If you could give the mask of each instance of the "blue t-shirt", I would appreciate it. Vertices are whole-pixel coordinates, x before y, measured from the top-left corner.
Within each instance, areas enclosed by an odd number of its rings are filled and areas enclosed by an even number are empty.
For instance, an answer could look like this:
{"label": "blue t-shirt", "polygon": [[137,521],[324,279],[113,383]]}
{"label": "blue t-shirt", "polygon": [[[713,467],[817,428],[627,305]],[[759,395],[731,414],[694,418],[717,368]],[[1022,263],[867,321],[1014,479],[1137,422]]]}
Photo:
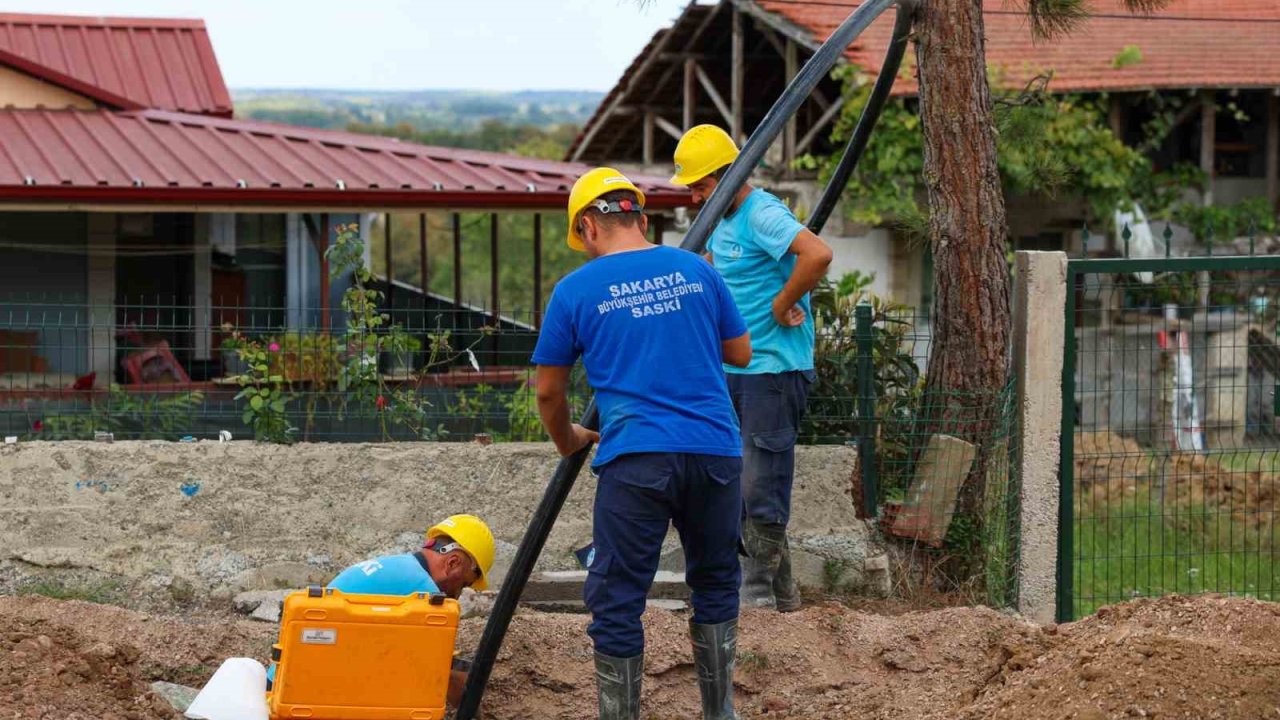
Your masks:
{"label": "blue t-shirt", "polygon": [[398,555],[380,557],[357,564],[345,570],[332,580],[327,586],[344,593],[390,595],[408,595],[419,592],[434,593],[439,592],[439,588],[431,576],[422,556],[417,552]]}
{"label": "blue t-shirt", "polygon": [[772,302],[788,280],[796,264],[796,257],[788,252],[796,236],[804,227],[777,197],[761,189],[754,189],[735,211],[721,220],[709,238],[707,248],[741,312],[751,334],[752,360],[746,368],[726,366],[724,370],[730,373],[757,374],[812,370],[815,333],[809,294],[804,295],[799,303],[806,313],[804,324],[794,328],[783,327],[773,319]]}
{"label": "blue t-shirt", "polygon": [[601,414],[601,441],[594,464],[600,467],[623,453],[679,452],[737,457],[741,455],[741,437],[722,369],[722,341],[740,337],[748,330],[722,279],[703,258],[676,248],[658,247],[597,257],[565,277],[556,286],[548,305],[533,357],[535,365],[570,366],[581,356]]}

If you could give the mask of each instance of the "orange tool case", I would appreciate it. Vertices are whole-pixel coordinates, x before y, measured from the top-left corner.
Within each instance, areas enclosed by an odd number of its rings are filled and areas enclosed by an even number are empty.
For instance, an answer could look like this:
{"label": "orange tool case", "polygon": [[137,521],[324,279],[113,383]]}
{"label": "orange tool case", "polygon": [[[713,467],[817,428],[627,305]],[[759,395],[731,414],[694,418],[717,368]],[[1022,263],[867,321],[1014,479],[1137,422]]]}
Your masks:
{"label": "orange tool case", "polygon": [[459,617],[459,603],[440,594],[400,596],[346,594],[327,588],[314,587],[289,595],[284,602],[279,642],[272,651],[278,669],[267,701],[273,720],[304,718],[315,720],[441,720],[445,715],[446,696]]}

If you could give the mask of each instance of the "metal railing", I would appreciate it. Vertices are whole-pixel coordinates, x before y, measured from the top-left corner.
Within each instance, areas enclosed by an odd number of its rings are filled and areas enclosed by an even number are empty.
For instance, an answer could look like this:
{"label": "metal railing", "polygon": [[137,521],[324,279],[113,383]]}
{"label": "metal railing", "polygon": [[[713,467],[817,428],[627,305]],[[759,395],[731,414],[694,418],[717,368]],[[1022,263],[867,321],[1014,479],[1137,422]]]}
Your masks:
{"label": "metal railing", "polygon": [[[348,332],[343,309],[290,308],[283,305],[176,304],[163,298],[126,298],[103,308],[72,297],[28,296],[0,298],[0,433],[26,440],[90,439],[105,431],[117,439],[216,439],[223,430],[235,437],[280,441],[535,441],[546,440],[537,411],[529,360],[538,337],[533,311],[505,311],[497,318],[487,310],[397,293],[387,323],[398,328],[396,341],[383,332],[361,336]],[[854,418],[844,410],[852,406],[852,391],[828,385],[828,395],[814,395],[806,443],[842,443],[854,438]],[[571,398],[576,411],[584,408],[589,390],[580,367],[573,375]],[[262,422],[275,401],[283,436]],[[272,394],[254,411],[253,394],[264,387]],[[261,352],[261,372],[254,371],[252,355]]]}

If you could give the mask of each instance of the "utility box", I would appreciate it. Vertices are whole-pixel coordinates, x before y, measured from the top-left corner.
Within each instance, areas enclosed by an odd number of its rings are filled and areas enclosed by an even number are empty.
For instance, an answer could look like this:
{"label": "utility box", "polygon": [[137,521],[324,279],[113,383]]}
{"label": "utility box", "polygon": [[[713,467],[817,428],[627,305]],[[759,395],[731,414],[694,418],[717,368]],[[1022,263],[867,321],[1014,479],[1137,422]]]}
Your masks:
{"label": "utility box", "polygon": [[273,653],[278,668],[268,700],[272,720],[441,720],[445,717],[446,697],[459,617],[459,603],[440,594],[401,596],[345,594],[333,589],[315,587],[289,595],[284,602],[279,643]]}

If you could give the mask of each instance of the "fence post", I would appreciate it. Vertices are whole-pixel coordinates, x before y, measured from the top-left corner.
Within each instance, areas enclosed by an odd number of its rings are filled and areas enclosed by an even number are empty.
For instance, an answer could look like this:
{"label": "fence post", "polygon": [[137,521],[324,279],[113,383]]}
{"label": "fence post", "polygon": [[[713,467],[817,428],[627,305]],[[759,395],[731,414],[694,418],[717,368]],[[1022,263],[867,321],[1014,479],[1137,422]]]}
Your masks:
{"label": "fence post", "polygon": [[1066,324],[1067,258],[1064,252],[1017,252],[1014,290],[1013,343],[1018,422],[1018,468],[1020,483],[1018,560],[1018,610],[1029,619],[1043,624],[1055,621],[1059,530],[1059,472],[1062,414],[1064,410],[1062,382]]}
{"label": "fence post", "polygon": [[857,357],[858,387],[857,391],[858,437],[858,465],[861,475],[862,518],[873,518],[877,515],[878,499],[878,463],[876,451],[876,419],[875,415],[876,399],[874,359],[873,355],[874,341],[873,312],[871,305],[863,300],[855,307],[855,334]]}

